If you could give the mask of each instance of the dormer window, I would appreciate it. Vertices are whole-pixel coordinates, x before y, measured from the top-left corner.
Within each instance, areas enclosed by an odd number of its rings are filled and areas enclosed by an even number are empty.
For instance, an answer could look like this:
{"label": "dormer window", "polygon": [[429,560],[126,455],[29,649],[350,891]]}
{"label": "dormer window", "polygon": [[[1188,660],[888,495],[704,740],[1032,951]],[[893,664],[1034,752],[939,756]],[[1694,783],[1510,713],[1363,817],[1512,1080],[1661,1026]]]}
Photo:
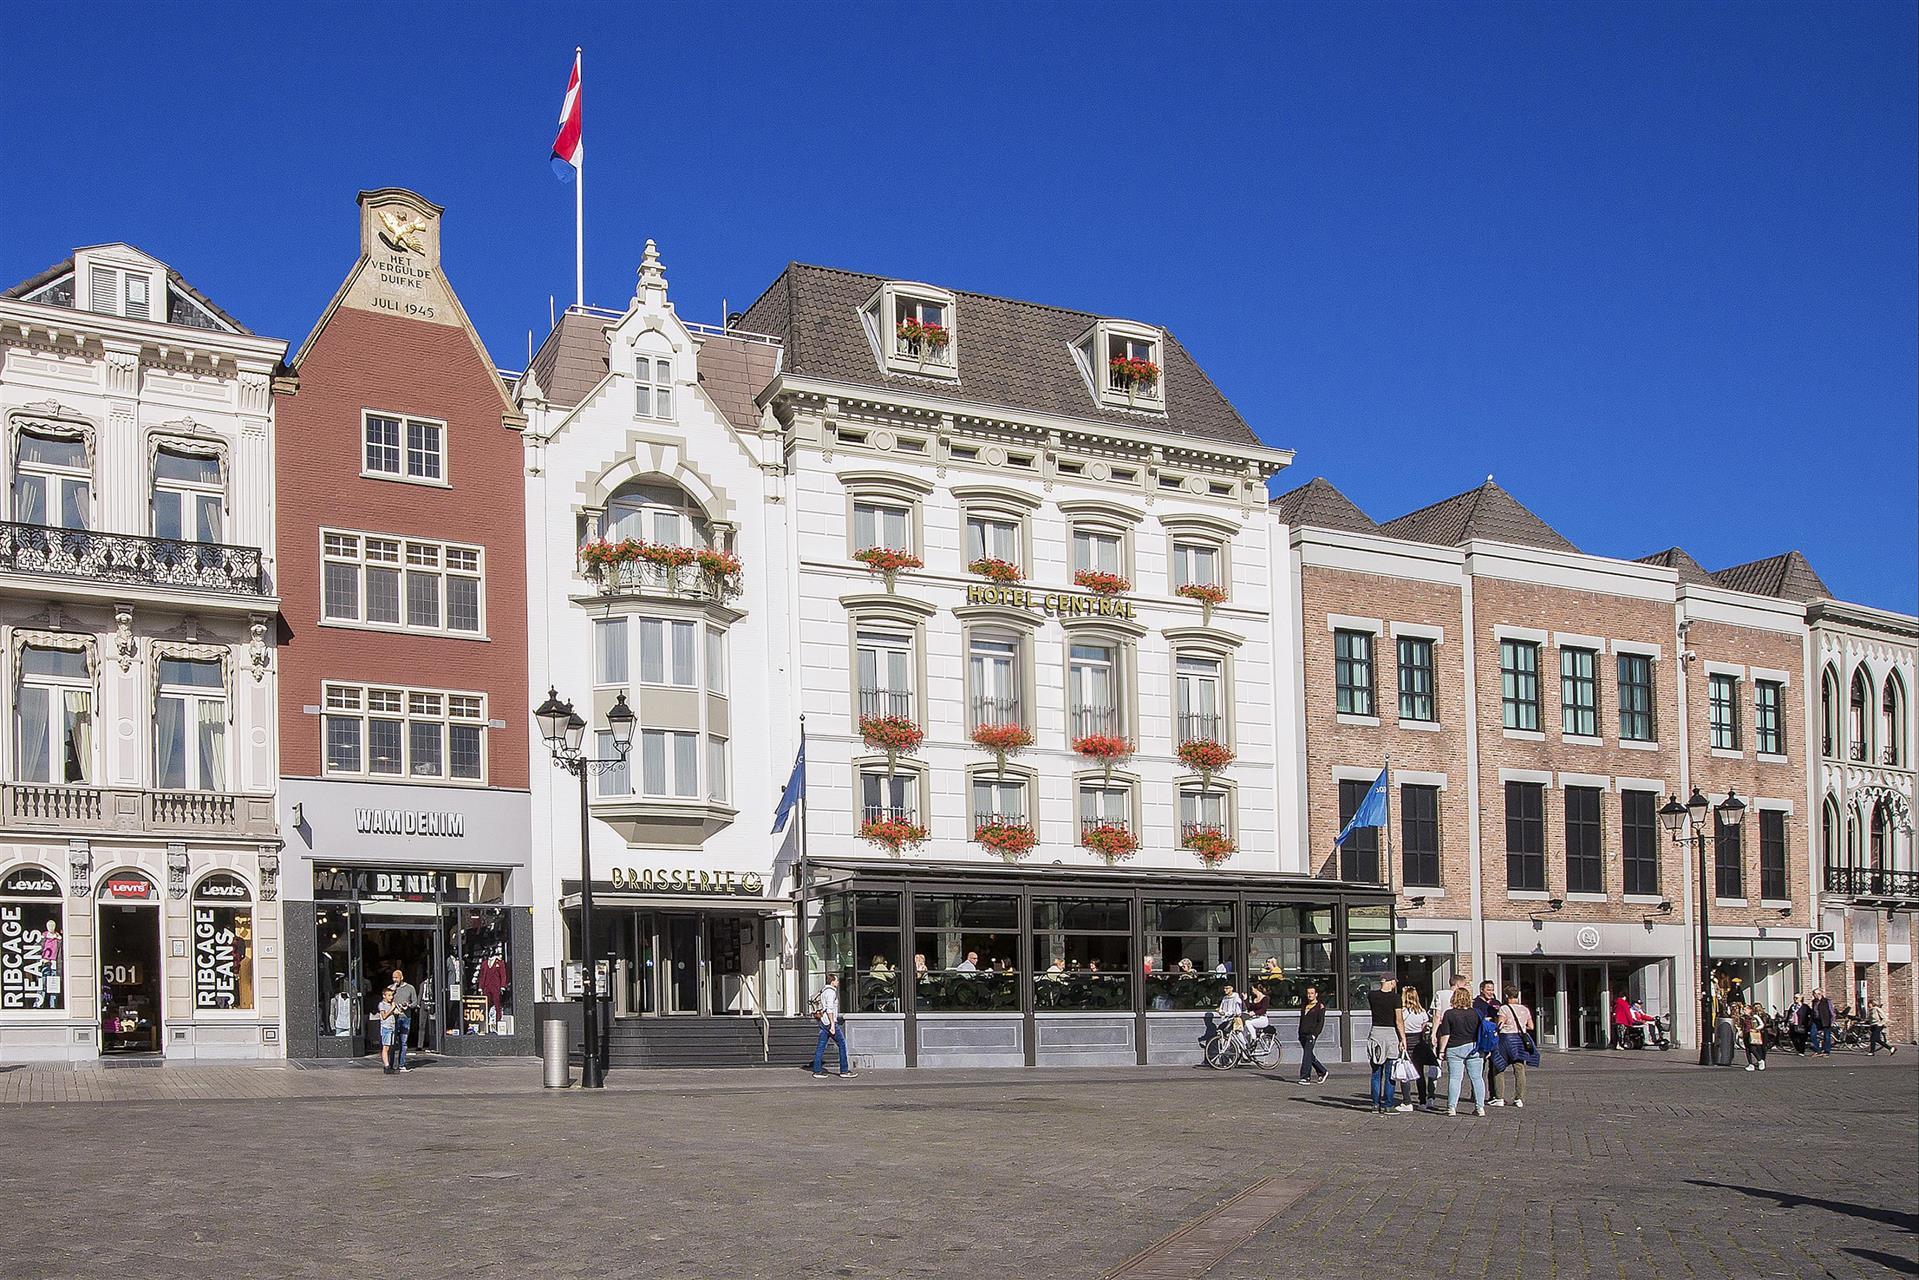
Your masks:
{"label": "dormer window", "polygon": [[1163,335],[1158,329],[1123,321],[1101,320],[1074,346],[1075,356],[1101,407],[1129,408],[1157,412],[1164,410]]}
{"label": "dormer window", "polygon": [[862,320],[887,372],[953,378],[957,372],[956,301],[951,293],[924,285],[889,282],[876,293],[862,312]]}
{"label": "dormer window", "polygon": [[154,282],[150,272],[98,263],[91,263],[86,273],[88,296],[86,309],[101,313],[142,320],[154,317],[153,296]]}

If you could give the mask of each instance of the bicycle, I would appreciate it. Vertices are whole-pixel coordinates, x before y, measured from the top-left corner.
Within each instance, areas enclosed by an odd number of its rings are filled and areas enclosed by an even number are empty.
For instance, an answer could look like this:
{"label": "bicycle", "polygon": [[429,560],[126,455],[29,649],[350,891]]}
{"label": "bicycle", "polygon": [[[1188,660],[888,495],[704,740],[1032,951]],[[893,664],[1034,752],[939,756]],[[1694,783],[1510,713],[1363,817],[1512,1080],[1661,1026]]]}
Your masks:
{"label": "bicycle", "polygon": [[1234,1017],[1229,1026],[1218,1029],[1206,1041],[1204,1053],[1206,1064],[1216,1070],[1228,1070],[1250,1062],[1267,1071],[1276,1068],[1281,1062],[1281,1049],[1276,1029],[1270,1025],[1256,1034],[1249,1031],[1243,1018]]}

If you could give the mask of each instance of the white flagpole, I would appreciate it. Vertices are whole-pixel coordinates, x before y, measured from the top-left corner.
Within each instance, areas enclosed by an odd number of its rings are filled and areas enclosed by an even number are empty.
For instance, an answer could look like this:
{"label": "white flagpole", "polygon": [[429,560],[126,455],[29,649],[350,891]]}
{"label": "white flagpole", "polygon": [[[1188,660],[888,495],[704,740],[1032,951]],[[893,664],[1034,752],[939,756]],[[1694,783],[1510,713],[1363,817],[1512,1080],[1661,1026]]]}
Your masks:
{"label": "white flagpole", "polygon": [[579,99],[576,105],[581,114],[582,128],[579,149],[580,162],[576,167],[575,187],[576,201],[576,304],[584,308],[583,193],[584,149],[583,134],[583,49],[576,46],[576,71],[579,77]]}

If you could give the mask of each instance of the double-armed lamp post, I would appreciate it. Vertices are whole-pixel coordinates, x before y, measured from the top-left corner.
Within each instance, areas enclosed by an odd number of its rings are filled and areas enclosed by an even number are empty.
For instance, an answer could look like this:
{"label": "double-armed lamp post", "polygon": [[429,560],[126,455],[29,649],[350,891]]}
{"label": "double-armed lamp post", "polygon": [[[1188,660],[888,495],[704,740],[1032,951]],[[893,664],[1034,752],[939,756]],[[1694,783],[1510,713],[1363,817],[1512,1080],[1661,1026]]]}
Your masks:
{"label": "double-armed lamp post", "polygon": [[[1699,1065],[1710,1066],[1716,995],[1712,974],[1709,949],[1709,909],[1712,887],[1709,883],[1706,840],[1709,815],[1717,817],[1717,829],[1736,832],[1741,825],[1747,806],[1729,789],[1725,799],[1712,806],[1695,786],[1689,800],[1682,805],[1673,795],[1659,812],[1661,821],[1675,842],[1684,845],[1689,834],[1695,845],[1698,864],[1698,979],[1700,988]],[[1715,850],[1720,837],[1720,830],[1714,830]]]}
{"label": "double-armed lamp post", "polygon": [[578,949],[582,971],[584,1024],[582,1088],[602,1088],[604,1081],[600,1048],[599,995],[593,950],[593,878],[590,847],[589,778],[627,764],[637,721],[622,692],[605,718],[615,755],[601,759],[587,755],[584,748],[587,724],[569,701],[562,701],[552,687],[546,701],[533,713],[555,764],[578,778],[581,845],[581,911]]}

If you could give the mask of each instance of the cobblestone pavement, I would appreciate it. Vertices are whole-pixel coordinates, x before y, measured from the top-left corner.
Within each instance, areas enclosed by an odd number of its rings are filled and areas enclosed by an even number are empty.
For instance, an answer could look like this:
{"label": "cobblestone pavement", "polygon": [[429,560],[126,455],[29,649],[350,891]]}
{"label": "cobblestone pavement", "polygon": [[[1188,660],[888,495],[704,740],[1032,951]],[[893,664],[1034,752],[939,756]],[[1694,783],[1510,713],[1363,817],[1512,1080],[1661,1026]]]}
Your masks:
{"label": "cobblestone pavement", "polygon": [[[1099,1277],[1191,1225],[1188,1233],[1125,1273],[1227,1279],[1275,1277],[1880,1276],[1919,1272],[1919,1054],[1886,1060],[1780,1061],[1766,1074],[1703,1070],[1670,1056],[1553,1057],[1533,1075],[1527,1106],[1478,1119],[1368,1113],[1362,1073],[1348,1067],[1314,1090],[1248,1070],[1222,1075],[1199,1070],[872,1073],[844,1083],[785,1072],[623,1073],[601,1094],[539,1090],[536,1066],[430,1064],[399,1079],[354,1067],[188,1066],[140,1070],[0,1069],[0,1134],[7,1212],[0,1215],[0,1277],[180,1277]],[[1242,1192],[1240,1223],[1196,1220]]]}

